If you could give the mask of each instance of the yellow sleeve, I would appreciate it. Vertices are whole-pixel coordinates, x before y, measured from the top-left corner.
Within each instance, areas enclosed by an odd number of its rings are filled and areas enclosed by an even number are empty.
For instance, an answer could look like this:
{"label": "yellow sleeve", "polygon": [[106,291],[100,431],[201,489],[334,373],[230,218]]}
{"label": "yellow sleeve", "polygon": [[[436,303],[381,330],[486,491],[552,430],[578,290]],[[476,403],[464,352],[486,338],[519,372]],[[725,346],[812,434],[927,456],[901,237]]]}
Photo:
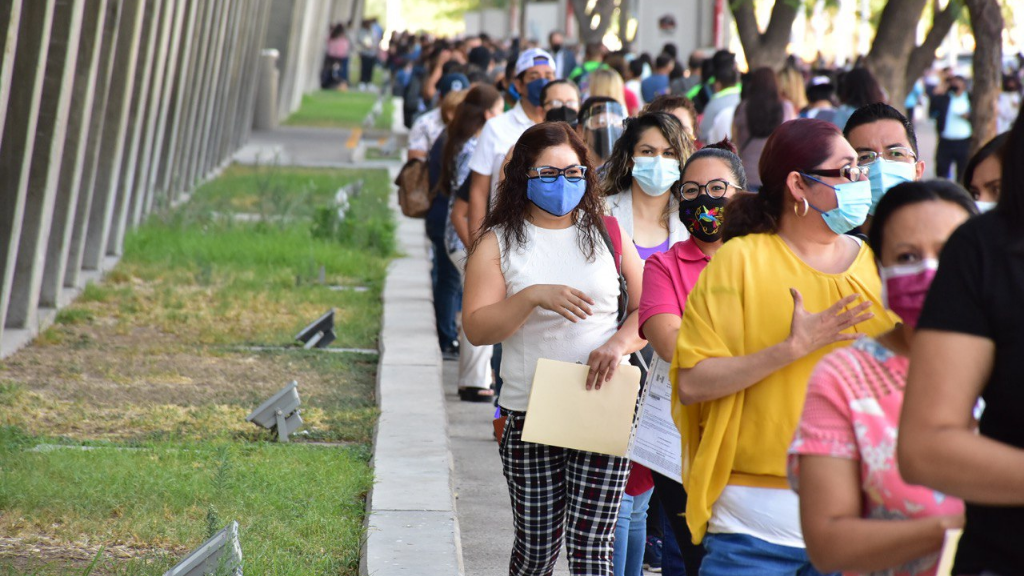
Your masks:
{"label": "yellow sleeve", "polygon": [[688,369],[707,358],[736,356],[744,354],[743,257],[742,250],[727,250],[723,247],[702,273],[694,289],[687,299],[670,373],[672,384],[676,385],[676,370]]}

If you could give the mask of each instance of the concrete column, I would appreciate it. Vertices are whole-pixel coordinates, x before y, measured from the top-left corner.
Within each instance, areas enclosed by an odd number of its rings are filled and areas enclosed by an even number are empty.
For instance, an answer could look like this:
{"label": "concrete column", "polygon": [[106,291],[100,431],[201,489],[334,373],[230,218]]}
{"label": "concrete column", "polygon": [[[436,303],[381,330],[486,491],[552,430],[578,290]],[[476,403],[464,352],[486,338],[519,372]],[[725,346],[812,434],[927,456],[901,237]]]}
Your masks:
{"label": "concrete column", "polygon": [[187,14],[172,96],[171,114],[167,119],[167,128],[161,154],[161,161],[156,176],[159,193],[155,202],[157,206],[169,205],[175,196],[177,180],[174,176],[180,165],[180,149],[185,137],[191,94],[195,84],[195,72],[199,41],[198,32],[200,25],[197,17],[204,12],[202,4],[197,1],[185,2]]}
{"label": "concrete column", "polygon": [[185,126],[185,136],[179,147],[180,155],[175,171],[176,184],[174,188],[176,194],[175,199],[192,189],[195,184],[192,161],[198,139],[197,134],[201,129],[200,111],[207,96],[207,74],[216,20],[215,16],[218,12],[218,2],[208,0],[198,22],[198,52],[194,67],[195,79],[189,94],[189,110]]}
{"label": "concrete column", "polygon": [[62,154],[63,160],[59,177],[52,226],[46,254],[46,262],[40,294],[40,306],[55,308],[63,304],[61,298],[70,252],[80,196],[89,188],[83,178],[90,127],[95,98],[106,90],[101,85],[101,51],[108,8],[107,0],[94,0],[86,4],[81,30],[77,60],[74,64],[73,91],[68,116],[66,136]]}
{"label": "concrete column", "polygon": [[[311,75],[315,81],[319,74],[313,75],[310,72],[312,66],[311,61],[319,60],[322,64],[322,54],[323,44],[313,46],[316,35],[316,30],[320,27],[320,23],[316,22],[319,10],[319,2],[315,0],[306,0],[303,14],[301,31],[298,40],[300,49],[296,51],[296,61],[294,65],[296,72],[291,98],[289,113],[297,111],[301,105],[302,97],[311,87]],[[320,57],[311,57],[311,53],[315,49],[320,53]]]}
{"label": "concrete column", "polygon": [[192,171],[192,182],[195,187],[204,180],[208,172],[210,139],[213,132],[214,112],[220,94],[222,61],[228,22],[233,0],[221,0],[218,4],[218,9],[215,19],[216,24],[214,42],[210,55],[211,64],[208,70],[208,82],[205,92],[207,96],[204,100],[200,120],[200,126],[199,137],[193,158]]}
{"label": "concrete column", "polygon": [[[243,132],[241,136],[240,143],[247,142],[252,132],[252,123],[253,111],[255,107],[255,83],[258,79],[254,77],[250,80],[253,82],[253,89],[249,93],[249,100],[245,115],[245,120],[242,124],[242,128]],[[262,11],[261,32],[259,47],[267,46],[266,38],[269,31],[270,13],[272,0],[263,0],[264,4]],[[252,57],[258,61],[259,56],[259,52],[253,52]],[[276,85],[280,86],[279,77]]]}
{"label": "concrete column", "polygon": [[7,105],[11,112],[5,121],[0,146],[0,206],[5,207],[0,212],[0,354],[2,350],[3,329],[6,321],[20,240],[38,117],[54,7],[54,1],[29,1],[20,12],[17,43],[11,77],[18,79],[19,90],[11,90]]}
{"label": "concrete column", "polygon": [[0,47],[3,51],[0,55],[0,135],[3,135],[4,121],[8,107],[12,83],[11,79],[13,71],[21,12],[21,0],[11,0],[0,4]]}
{"label": "concrete column", "polygon": [[163,163],[167,161],[163,152],[168,126],[176,123],[177,119],[174,113],[177,92],[180,88],[177,83],[182,55],[187,49],[185,44],[188,40],[185,31],[189,2],[179,0],[175,5],[166,66],[159,109],[156,115],[156,124],[150,165],[144,179],[146,192],[142,212],[142,218],[135,223],[141,222],[153,209],[155,198],[164,191],[159,178]]}
{"label": "concrete column", "polygon": [[84,9],[84,0],[56,0],[53,17],[38,118],[36,126],[26,202],[6,324],[7,328],[26,328],[38,332],[37,316],[41,286],[54,212],[58,179],[64,159],[63,154]]}
{"label": "concrete column", "polygon": [[279,61],[280,78],[281,84],[279,90],[279,118],[283,120],[288,117],[293,110],[292,105],[298,74],[298,64],[301,59],[301,37],[307,0],[291,0],[288,4],[291,8],[291,12],[288,16],[288,27],[284,49],[277,47],[282,52]]}
{"label": "concrete column", "polygon": [[149,172],[153,159],[154,144],[157,130],[157,116],[161,112],[165,94],[164,84],[166,71],[170,60],[171,30],[174,25],[180,3],[173,0],[166,0],[153,8],[160,11],[159,26],[155,26],[152,32],[156,38],[153,54],[151,60],[153,69],[150,80],[149,101],[146,111],[145,122],[142,128],[139,157],[137,163],[132,196],[132,204],[129,209],[126,227],[130,228],[138,224],[143,216],[143,211],[150,188]]}
{"label": "concrete column", "polygon": [[[249,139],[254,124],[253,120],[256,107],[258,89],[256,84],[261,81],[256,73],[249,80],[249,86],[238,123],[240,130],[235,145],[236,149]],[[267,45],[266,38],[270,16],[271,0],[261,0],[261,5],[259,9],[259,20],[256,37],[257,49],[249,56],[253,62],[246,67],[251,70],[255,70],[261,61],[262,48]],[[267,112],[275,116],[275,124],[277,111],[276,99],[276,91],[280,84],[275,73],[274,83],[275,95],[273,108]],[[275,57],[275,71],[277,60]]]}
{"label": "concrete column", "polygon": [[229,153],[225,141],[231,127],[233,114],[231,112],[237,105],[240,92],[241,58],[247,48],[244,32],[253,8],[252,4],[237,3],[231,14],[231,20],[228,25],[228,38],[225,44],[225,59],[222,72],[223,84],[221,90],[223,98],[216,111],[216,122],[215,131],[211,140],[211,148],[210,152],[211,166],[215,170],[222,166]]}
{"label": "concrete column", "polygon": [[201,147],[199,170],[201,181],[205,181],[219,163],[217,139],[224,116],[224,106],[227,102],[230,79],[230,57],[237,39],[235,35],[235,25],[242,10],[237,1],[225,0],[225,10],[221,19],[221,27],[217,50],[214,55],[215,61],[213,76],[212,96],[207,112],[207,127]]}
{"label": "concrete column", "polygon": [[143,128],[150,103],[151,78],[154,66],[154,54],[162,10],[158,9],[156,0],[137,0],[141,5],[143,12],[142,26],[135,78],[132,91],[131,104],[128,120],[124,156],[121,165],[120,185],[115,188],[114,211],[105,251],[107,256],[119,256],[122,252],[122,246],[135,187],[135,181],[141,146]]}
{"label": "concrete column", "polygon": [[82,275],[86,243],[97,181],[97,174],[100,163],[100,148],[104,131],[108,100],[115,61],[117,42],[119,34],[123,0],[108,0],[102,30],[102,40],[99,47],[99,57],[96,82],[96,89],[92,106],[92,110],[87,129],[88,133],[78,198],[75,214],[67,265],[65,271],[64,288],[76,289],[84,286]]}
{"label": "concrete column", "polygon": [[99,145],[102,152],[97,170],[93,201],[90,212],[83,262],[83,268],[89,270],[103,270],[107,244],[114,217],[114,210],[121,184],[122,164],[126,155],[127,129],[136,72],[145,3],[141,0],[125,0],[118,26],[117,42],[114,51],[114,62],[102,128],[103,132]]}
{"label": "concrete column", "polygon": [[232,101],[234,105],[228,112],[225,121],[225,129],[221,139],[221,157],[229,157],[237,147],[237,140],[238,134],[241,129],[240,116],[244,109],[244,104],[247,100],[246,90],[249,84],[249,75],[259,75],[259,68],[250,68],[252,51],[260,51],[255,41],[259,22],[259,13],[261,9],[261,2],[251,2],[246,4],[243,19],[240,23],[239,38],[239,48],[233,56],[232,86],[234,99]]}

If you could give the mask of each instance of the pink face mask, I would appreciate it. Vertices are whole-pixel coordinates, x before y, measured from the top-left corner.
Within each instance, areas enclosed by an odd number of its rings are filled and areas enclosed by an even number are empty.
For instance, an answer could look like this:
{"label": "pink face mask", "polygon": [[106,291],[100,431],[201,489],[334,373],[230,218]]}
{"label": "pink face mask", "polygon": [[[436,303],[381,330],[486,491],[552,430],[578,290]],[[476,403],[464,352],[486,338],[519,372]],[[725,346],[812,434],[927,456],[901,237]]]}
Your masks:
{"label": "pink face mask", "polygon": [[938,261],[934,259],[926,259],[913,264],[885,267],[881,268],[880,273],[883,287],[882,292],[883,304],[899,316],[908,326],[915,328],[926,298],[928,290],[935,276],[938,266]]}

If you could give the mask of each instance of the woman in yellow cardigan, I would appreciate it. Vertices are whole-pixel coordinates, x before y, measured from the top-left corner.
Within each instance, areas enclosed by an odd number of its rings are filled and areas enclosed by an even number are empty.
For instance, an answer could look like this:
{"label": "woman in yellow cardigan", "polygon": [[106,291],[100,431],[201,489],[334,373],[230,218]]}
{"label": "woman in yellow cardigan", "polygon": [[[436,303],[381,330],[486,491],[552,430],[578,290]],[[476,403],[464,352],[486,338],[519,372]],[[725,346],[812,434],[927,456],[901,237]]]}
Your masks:
{"label": "woman in yellow cardigan", "polygon": [[770,135],[758,165],[763,185],[759,194],[734,198],[729,207],[724,244],[703,273],[688,299],[670,373],[673,384],[673,415],[683,437],[683,481],[689,497],[685,514],[696,543],[702,539],[707,551],[700,576],[818,575],[807,558],[801,531],[797,496],[789,489],[786,474],[786,454],[802,410],[809,375],[817,361],[830,350],[848,343],[861,333],[874,336],[893,328],[894,320],[881,304],[881,285],[869,246],[858,238],[847,234],[863,223],[872,200],[866,167],[857,167],[855,152],[832,123],[802,118],[782,124]]}

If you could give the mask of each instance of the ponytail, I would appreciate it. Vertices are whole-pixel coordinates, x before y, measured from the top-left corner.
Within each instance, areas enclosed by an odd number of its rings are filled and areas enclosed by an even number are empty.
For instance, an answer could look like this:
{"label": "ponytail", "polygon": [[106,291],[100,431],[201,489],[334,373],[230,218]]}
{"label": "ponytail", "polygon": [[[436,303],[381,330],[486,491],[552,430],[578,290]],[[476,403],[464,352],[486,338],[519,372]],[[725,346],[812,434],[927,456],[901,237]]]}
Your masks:
{"label": "ponytail", "polygon": [[776,233],[781,216],[774,207],[764,200],[768,197],[759,194],[743,192],[734,195],[727,205],[723,229],[723,235],[724,241],[749,234]]}
{"label": "ponytail", "polygon": [[832,154],[835,139],[842,138],[842,134],[833,123],[815,119],[798,119],[785,122],[775,129],[767,139],[759,161],[758,167],[763,186],[756,194],[741,194],[733,197],[727,208],[723,233],[725,240],[750,234],[765,233],[777,233],[785,207],[793,205],[787,198],[787,177],[791,172],[809,170],[820,165]]}

